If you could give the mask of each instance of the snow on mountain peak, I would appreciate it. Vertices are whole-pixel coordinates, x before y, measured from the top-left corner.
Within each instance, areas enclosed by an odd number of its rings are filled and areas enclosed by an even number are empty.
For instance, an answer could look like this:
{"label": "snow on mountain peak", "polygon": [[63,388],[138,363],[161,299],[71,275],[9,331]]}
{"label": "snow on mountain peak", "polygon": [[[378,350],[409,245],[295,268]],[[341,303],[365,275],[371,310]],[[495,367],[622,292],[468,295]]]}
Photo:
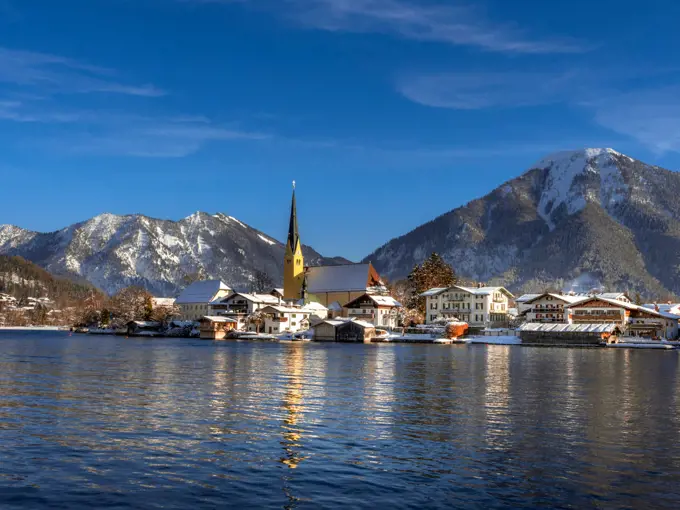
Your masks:
{"label": "snow on mountain peak", "polygon": [[[531,168],[547,169],[548,171],[538,207],[538,214],[544,219],[551,230],[555,228],[553,214],[560,206],[565,205],[567,214],[574,214],[582,210],[588,201],[598,201],[606,208],[615,205],[625,198],[628,188],[624,181],[613,156],[624,156],[611,148],[586,148],[580,150],[559,152],[548,156],[542,159]],[[585,183],[590,175],[594,177],[599,174],[599,196]]]}

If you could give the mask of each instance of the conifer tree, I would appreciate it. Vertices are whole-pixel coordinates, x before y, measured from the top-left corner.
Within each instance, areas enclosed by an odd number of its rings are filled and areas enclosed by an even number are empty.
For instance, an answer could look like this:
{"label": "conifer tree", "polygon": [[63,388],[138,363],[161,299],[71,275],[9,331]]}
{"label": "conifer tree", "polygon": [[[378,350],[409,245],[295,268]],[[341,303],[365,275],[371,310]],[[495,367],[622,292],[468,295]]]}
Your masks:
{"label": "conifer tree", "polygon": [[457,283],[458,279],[452,266],[445,262],[441,256],[436,253],[432,253],[423,263],[414,267],[408,277],[411,289],[411,296],[407,304],[408,308],[415,309],[424,315],[425,311],[425,299],[419,295],[432,288],[439,287],[449,287]]}

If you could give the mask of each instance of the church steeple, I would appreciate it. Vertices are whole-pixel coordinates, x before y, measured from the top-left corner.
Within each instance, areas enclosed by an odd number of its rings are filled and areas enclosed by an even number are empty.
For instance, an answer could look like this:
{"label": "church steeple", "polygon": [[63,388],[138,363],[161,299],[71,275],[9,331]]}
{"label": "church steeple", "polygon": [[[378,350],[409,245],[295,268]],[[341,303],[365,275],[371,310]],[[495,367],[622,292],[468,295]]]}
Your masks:
{"label": "church steeple", "polygon": [[293,190],[291,207],[289,225],[289,229],[287,241],[288,246],[290,246],[292,252],[294,253],[296,249],[299,242],[299,235],[297,217],[296,207],[295,186],[295,181],[293,181]]}
{"label": "church steeple", "polygon": [[304,265],[297,219],[295,188],[295,181],[293,181],[293,190],[289,223],[289,229],[284,260],[284,298],[297,300],[301,298],[302,289],[304,280]]}

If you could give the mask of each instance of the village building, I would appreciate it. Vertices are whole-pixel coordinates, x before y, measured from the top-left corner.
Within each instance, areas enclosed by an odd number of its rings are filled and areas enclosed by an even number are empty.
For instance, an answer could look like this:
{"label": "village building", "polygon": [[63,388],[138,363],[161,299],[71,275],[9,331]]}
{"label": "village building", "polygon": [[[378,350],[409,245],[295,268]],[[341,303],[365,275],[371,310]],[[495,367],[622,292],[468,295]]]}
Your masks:
{"label": "village building", "polygon": [[534,323],[567,323],[568,321],[565,312],[565,306],[582,300],[583,298],[572,295],[552,293],[544,293],[523,301],[524,310],[523,316],[527,322]]}
{"label": "village building", "polygon": [[568,323],[573,324],[616,324],[626,335],[641,337],[674,339],[678,338],[678,322],[680,316],[666,312],[653,310],[627,302],[605,298],[600,296],[595,296],[583,299],[575,303],[565,306]]}
{"label": "village building", "polygon": [[466,322],[472,327],[487,327],[497,324],[508,322],[509,301],[515,297],[504,287],[483,287],[472,288],[455,285],[447,288],[433,288],[421,294],[426,300],[426,313],[425,324],[431,324],[441,319],[456,319]]}
{"label": "village building", "polygon": [[284,286],[283,295],[286,300],[295,301],[302,299],[306,302],[317,302],[327,307],[337,301],[341,306],[362,296],[367,293],[374,294],[387,294],[387,290],[379,275],[371,263],[329,265],[305,267],[297,219],[295,188],[293,190],[289,222],[289,228],[284,259]]}
{"label": "village building", "polygon": [[255,325],[248,324],[248,319],[252,314],[266,306],[273,305],[278,305],[282,303],[281,298],[268,294],[233,293],[226,297],[212,304],[212,314],[219,316],[225,316],[235,320],[237,325],[236,328],[239,330],[249,329],[253,331],[256,329]]}
{"label": "village building", "polygon": [[282,288],[275,288],[271,290],[270,294],[275,297],[283,299],[285,299],[284,293],[284,289]]}
{"label": "village building", "polygon": [[212,311],[212,305],[218,302],[227,296],[232,292],[228,286],[219,280],[207,280],[195,282],[188,286],[179,296],[174,303],[179,306],[181,314],[180,319],[198,321],[204,316],[211,315]]}
{"label": "village building", "polygon": [[152,297],[152,307],[155,309],[161,307],[165,307],[170,308],[174,306],[177,298],[157,297]]}
{"label": "village building", "polygon": [[374,338],[376,333],[374,325],[368,322],[359,320],[343,318],[344,319],[330,319],[317,324],[314,329],[314,340],[321,342],[368,343]]}
{"label": "village building", "polygon": [[643,304],[642,307],[658,311],[669,313],[680,316],[680,303],[673,303],[670,302],[666,303],[653,303]]}
{"label": "village building", "polygon": [[534,300],[547,294],[563,296],[571,300],[580,300],[591,297],[598,296],[609,299],[630,303],[631,301],[627,294],[622,292],[588,293],[562,292],[533,293],[525,294],[515,299],[516,307],[519,315],[525,315],[528,310],[534,307]]}
{"label": "village building", "polygon": [[230,331],[235,329],[237,325],[237,321],[231,318],[220,316],[205,316],[200,319],[200,325],[199,330],[201,339],[205,339],[220,340],[225,338]]}
{"label": "village building", "polygon": [[348,317],[358,319],[372,324],[376,327],[392,329],[398,327],[398,311],[403,305],[390,296],[377,295],[366,293],[344,305]]}
{"label": "village building", "polygon": [[300,331],[307,330],[310,325],[310,318],[311,312],[302,308],[279,305],[269,305],[262,308],[261,310],[264,315],[264,332],[268,334],[278,334],[286,332],[293,333]]}

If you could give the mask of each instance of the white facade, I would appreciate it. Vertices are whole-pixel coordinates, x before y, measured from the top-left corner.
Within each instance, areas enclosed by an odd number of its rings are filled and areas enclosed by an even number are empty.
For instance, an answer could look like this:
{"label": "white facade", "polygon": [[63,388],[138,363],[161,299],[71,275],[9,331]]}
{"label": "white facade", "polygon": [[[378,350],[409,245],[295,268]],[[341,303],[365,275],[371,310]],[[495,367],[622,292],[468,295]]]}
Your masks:
{"label": "white facade", "polygon": [[565,311],[565,307],[583,299],[574,296],[549,293],[545,293],[524,302],[523,305],[525,313],[526,322],[541,323],[568,323],[568,317]]}
{"label": "white facade", "polygon": [[368,322],[377,328],[385,328],[392,329],[397,327],[399,322],[398,311],[403,305],[390,296],[366,294],[346,304],[344,307],[347,311],[347,317]]}
{"label": "white facade", "polygon": [[222,299],[231,293],[231,289],[225,284],[218,280],[208,280],[204,281],[198,281],[191,284],[180,294],[175,303],[180,309],[181,315],[179,320],[186,320],[197,321],[204,317],[212,314],[212,304]]}
{"label": "white facade", "polygon": [[425,323],[430,324],[438,319],[445,318],[456,318],[467,323],[473,327],[486,327],[498,322],[506,321],[508,317],[509,301],[514,296],[503,287],[488,287],[472,288],[460,286],[453,286],[447,289],[442,288],[432,289],[422,294],[426,299],[426,314]]}
{"label": "white facade", "polygon": [[237,321],[237,329],[241,331],[247,329],[254,331],[257,329],[255,325],[248,323],[248,317],[255,312],[267,306],[281,304],[281,299],[270,294],[261,294],[233,293],[225,298],[213,303],[211,307],[213,315],[229,317]]}
{"label": "white facade", "polygon": [[305,330],[309,328],[309,322],[310,312],[301,308],[295,308],[276,305],[278,306],[267,306],[262,309],[265,317],[263,332],[267,334],[278,334],[286,332],[294,333],[300,331]]}
{"label": "white facade", "polygon": [[626,334],[631,336],[665,338],[671,340],[678,338],[678,322],[680,316],[666,312],[653,310],[627,302],[603,298],[601,296],[597,296],[579,301],[566,307],[568,314],[568,322],[576,324],[611,323],[619,325]]}

